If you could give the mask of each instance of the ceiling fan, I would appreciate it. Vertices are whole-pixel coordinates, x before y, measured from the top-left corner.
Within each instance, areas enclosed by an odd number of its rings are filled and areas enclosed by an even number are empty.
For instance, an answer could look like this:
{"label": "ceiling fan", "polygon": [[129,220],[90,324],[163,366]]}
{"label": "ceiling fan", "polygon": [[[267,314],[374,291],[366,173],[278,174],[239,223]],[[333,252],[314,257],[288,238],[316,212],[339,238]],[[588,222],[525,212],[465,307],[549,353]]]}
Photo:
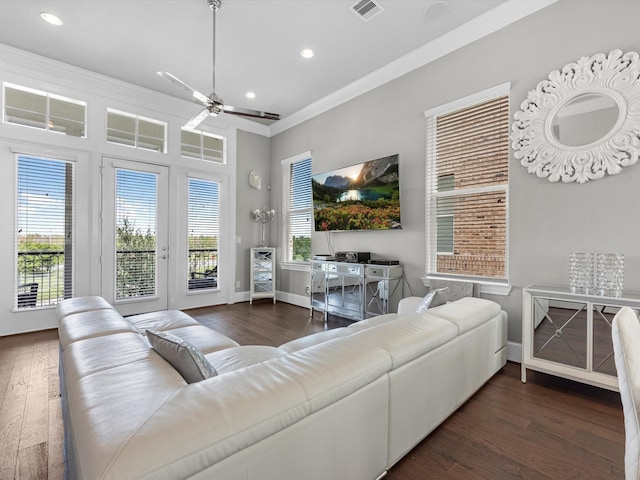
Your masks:
{"label": "ceiling fan", "polygon": [[189,120],[183,127],[189,129],[194,129],[208,116],[216,116],[220,113],[225,113],[256,118],[272,120],[280,120],[279,114],[225,105],[223,101],[215,92],[215,17],[216,13],[221,7],[221,0],[207,0],[208,5],[212,11],[213,19],[213,47],[212,76],[213,90],[211,94],[207,96],[194,89],[175,76],[168,72],[164,71],[157,72],[160,76],[181,87],[190,93],[195,99],[197,103],[202,103],[205,108]]}

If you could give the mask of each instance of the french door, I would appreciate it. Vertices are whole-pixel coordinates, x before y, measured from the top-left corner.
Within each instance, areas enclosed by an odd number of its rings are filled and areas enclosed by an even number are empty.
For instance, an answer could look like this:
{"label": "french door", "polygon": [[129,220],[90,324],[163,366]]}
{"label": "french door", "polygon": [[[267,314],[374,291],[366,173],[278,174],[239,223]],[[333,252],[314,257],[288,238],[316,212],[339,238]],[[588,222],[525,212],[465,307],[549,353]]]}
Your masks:
{"label": "french door", "polygon": [[104,157],[102,167],[102,295],[116,307],[121,314],[126,315],[166,309],[168,304],[167,280],[169,251],[168,240],[168,167]]}

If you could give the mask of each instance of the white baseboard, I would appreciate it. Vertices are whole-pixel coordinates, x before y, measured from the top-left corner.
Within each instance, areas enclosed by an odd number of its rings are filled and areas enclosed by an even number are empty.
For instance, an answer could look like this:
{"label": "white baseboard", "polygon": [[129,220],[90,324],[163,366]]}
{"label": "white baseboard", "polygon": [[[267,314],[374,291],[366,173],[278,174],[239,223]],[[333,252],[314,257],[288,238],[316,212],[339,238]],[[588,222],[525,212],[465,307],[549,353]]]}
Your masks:
{"label": "white baseboard", "polygon": [[521,343],[517,343],[508,341],[507,344],[507,360],[518,363],[522,363],[522,347]]}
{"label": "white baseboard", "polygon": [[[276,301],[280,301],[298,306],[305,308],[309,308],[310,306],[309,297],[305,295],[300,295],[284,292],[276,291]],[[250,292],[245,291],[243,292],[234,292],[233,299],[234,303],[248,302],[250,299]]]}
{"label": "white baseboard", "polygon": [[301,307],[306,308],[310,308],[310,301],[308,296],[304,295],[293,294],[288,292],[276,292],[276,300],[281,301]]}

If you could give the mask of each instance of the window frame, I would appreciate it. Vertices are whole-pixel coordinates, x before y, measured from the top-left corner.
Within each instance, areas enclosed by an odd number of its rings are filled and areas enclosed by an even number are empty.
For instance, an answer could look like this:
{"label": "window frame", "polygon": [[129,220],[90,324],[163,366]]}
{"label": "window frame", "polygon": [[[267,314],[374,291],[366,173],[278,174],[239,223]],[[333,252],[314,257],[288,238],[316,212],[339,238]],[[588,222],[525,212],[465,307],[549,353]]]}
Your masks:
{"label": "window frame", "polygon": [[[80,100],[28,87],[7,82],[2,82],[2,123],[8,125],[15,125],[54,133],[74,138],[87,139],[87,133],[88,129],[87,120],[87,102]],[[39,97],[43,97],[46,103],[45,108],[43,126],[31,125],[25,123],[10,121],[7,118],[7,89],[11,89]],[[83,108],[83,118],[81,122],[68,118],[59,117],[69,122],[75,122],[82,125],[82,135],[71,135],[63,131],[56,130],[54,127],[59,123],[53,123],[51,101],[52,100]],[[22,117],[18,117],[23,120],[27,120]],[[39,112],[30,112],[34,114]]]}
{"label": "window frame", "polygon": [[[509,273],[509,182],[485,187],[471,187],[465,190],[437,192],[436,159],[436,145],[437,122],[438,117],[510,94],[510,81],[425,111],[426,123],[426,147],[425,210],[425,275],[422,279],[427,287],[430,279],[440,279],[472,282],[479,284],[479,292],[498,295],[508,295],[511,289]],[[441,253],[437,251],[438,244],[437,237],[437,199],[489,192],[493,191],[504,192],[506,201],[505,232],[505,278],[480,277],[475,275],[451,274],[437,272],[436,258]],[[505,136],[509,137],[508,127]],[[453,253],[442,252],[447,256]]]}
{"label": "window frame", "polygon": [[[281,233],[282,237],[283,259],[280,263],[281,268],[291,270],[310,271],[310,261],[290,260],[292,253],[290,249],[289,241],[291,229],[291,216],[292,210],[290,206],[291,202],[290,198],[292,189],[291,169],[292,165],[309,159],[312,165],[312,152],[308,151],[281,161],[282,173],[282,226]],[[296,210],[297,214],[308,210],[310,216],[309,229],[309,238],[311,239],[313,231],[312,224],[313,208],[311,194],[309,197],[309,207],[302,209]]]}
{"label": "window frame", "polygon": [[[180,130],[180,153],[181,157],[205,161],[217,164],[226,165],[227,163],[227,140],[225,136],[198,130],[189,129],[182,127]],[[205,147],[205,137],[216,139],[222,142],[221,156],[219,160],[209,157],[204,153],[208,150]],[[183,140],[183,135],[185,132],[191,134],[199,136],[199,145],[197,146],[199,150],[198,155],[185,153],[184,145],[191,145],[189,144],[185,144]]]}
{"label": "window frame", "polygon": [[[168,124],[166,122],[143,116],[138,115],[112,108],[106,108],[105,131],[105,141],[110,144],[122,146],[139,150],[163,154],[167,153]],[[110,140],[109,114],[117,115],[121,117],[133,119],[135,123],[133,132],[119,130],[121,133],[133,134],[133,144]],[[141,140],[140,125],[140,121],[157,125],[163,127],[162,148],[159,150],[140,146]]]}

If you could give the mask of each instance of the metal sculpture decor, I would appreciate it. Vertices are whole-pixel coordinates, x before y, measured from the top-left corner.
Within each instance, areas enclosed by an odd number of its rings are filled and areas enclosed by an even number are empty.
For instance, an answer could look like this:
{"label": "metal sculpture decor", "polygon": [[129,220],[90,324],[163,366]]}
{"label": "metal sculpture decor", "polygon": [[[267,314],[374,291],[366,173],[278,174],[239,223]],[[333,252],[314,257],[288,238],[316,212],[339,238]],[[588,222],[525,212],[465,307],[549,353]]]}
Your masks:
{"label": "metal sculpture decor", "polygon": [[261,209],[256,209],[251,212],[251,216],[254,221],[261,223],[261,243],[258,247],[267,247],[266,238],[266,224],[272,222],[275,218],[275,213],[276,213],[274,209],[268,210],[265,206]]}
{"label": "metal sculpture decor", "polygon": [[638,52],[614,50],[607,54],[602,53],[580,59],[552,72],[531,91],[514,116],[511,137],[515,157],[529,172],[552,182],[575,182],[582,183],[621,173],[623,168],[637,163],[640,150],[640,69]]}

